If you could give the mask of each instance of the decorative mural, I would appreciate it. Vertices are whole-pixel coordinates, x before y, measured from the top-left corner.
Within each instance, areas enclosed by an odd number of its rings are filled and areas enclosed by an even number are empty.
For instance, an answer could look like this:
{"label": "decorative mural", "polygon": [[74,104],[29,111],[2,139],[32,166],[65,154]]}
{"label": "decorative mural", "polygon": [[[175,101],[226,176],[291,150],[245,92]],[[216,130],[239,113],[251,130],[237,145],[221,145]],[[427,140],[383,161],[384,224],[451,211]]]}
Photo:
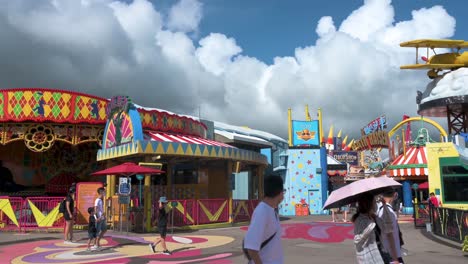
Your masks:
{"label": "decorative mural", "polygon": [[319,120],[307,121],[300,121],[295,120],[292,121],[293,135],[293,141],[292,141],[294,146],[303,145],[316,145],[316,146],[320,145],[320,141],[319,124]]}
{"label": "decorative mural", "polygon": [[286,177],[284,182],[286,191],[283,202],[279,205],[281,215],[296,215],[296,205],[301,204],[305,204],[309,206],[308,214],[321,214],[323,202],[326,200],[328,181],[326,174],[326,159],[325,149],[288,149],[288,161]]}
{"label": "decorative mural", "polygon": [[143,139],[143,134],[140,117],[134,105],[128,96],[114,96],[108,104],[106,111],[108,117],[108,121],[105,129],[103,147],[105,149],[127,144],[132,142],[134,140]]}
{"label": "decorative mural", "polygon": [[187,135],[191,135],[200,137],[205,138],[207,128],[203,123],[187,117],[175,115],[163,111],[153,110],[148,110],[140,108],[138,111],[140,115],[140,119],[142,120],[142,125],[144,129],[156,131],[171,132]]}

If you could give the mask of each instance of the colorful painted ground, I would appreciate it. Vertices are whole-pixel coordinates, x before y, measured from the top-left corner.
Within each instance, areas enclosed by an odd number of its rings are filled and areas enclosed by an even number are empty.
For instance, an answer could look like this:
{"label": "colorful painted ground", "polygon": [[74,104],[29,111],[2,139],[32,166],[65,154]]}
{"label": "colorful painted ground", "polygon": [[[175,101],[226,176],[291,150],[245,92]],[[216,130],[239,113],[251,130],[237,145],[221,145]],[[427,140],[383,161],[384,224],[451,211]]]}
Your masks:
{"label": "colorful painted ground", "polygon": [[[168,248],[172,250],[173,255],[169,256],[161,254],[161,247],[156,254],[151,253],[147,244],[154,239],[154,236],[145,235],[141,237],[111,234],[103,240],[103,249],[99,251],[87,252],[85,239],[71,245],[65,244],[61,239],[45,240],[17,243],[0,247],[0,263],[30,264],[57,263],[77,264],[86,263],[109,264],[131,264],[148,263],[152,264],[165,263],[177,264],[186,263],[227,264],[234,263],[242,253],[239,247],[233,247],[232,242],[241,243],[230,236],[206,235],[193,235],[183,236],[192,239],[193,244],[182,244],[175,241],[168,235]],[[320,243],[340,243],[348,239],[353,239],[353,227],[351,223],[313,222],[305,223],[282,223],[282,239],[303,239]],[[229,231],[236,233],[235,237],[239,237],[238,232],[242,232],[241,238],[248,227],[242,227]]]}
{"label": "colorful painted ground", "polygon": [[147,263],[153,264],[162,263],[169,263],[173,264],[182,263],[216,263],[225,264],[232,263],[232,261],[225,259],[240,254],[240,252],[205,253],[205,249],[221,246],[232,242],[235,239],[224,236],[186,236],[194,242],[191,244],[181,244],[173,240],[168,236],[168,246],[174,254],[170,256],[163,255],[160,250],[155,254],[151,253],[147,244],[155,238],[153,237],[134,237],[114,235],[106,236],[102,243],[103,249],[99,251],[86,251],[86,241],[82,240],[72,245],[64,244],[62,240],[37,241],[11,245],[0,248],[0,258],[3,263],[76,263],[116,264]]}
{"label": "colorful painted ground", "polygon": [[[303,239],[321,243],[340,243],[347,239],[354,239],[353,228],[353,223],[344,223],[322,222],[311,222],[309,223],[292,223],[282,224],[282,239]],[[242,230],[247,230],[247,227],[241,227]]]}

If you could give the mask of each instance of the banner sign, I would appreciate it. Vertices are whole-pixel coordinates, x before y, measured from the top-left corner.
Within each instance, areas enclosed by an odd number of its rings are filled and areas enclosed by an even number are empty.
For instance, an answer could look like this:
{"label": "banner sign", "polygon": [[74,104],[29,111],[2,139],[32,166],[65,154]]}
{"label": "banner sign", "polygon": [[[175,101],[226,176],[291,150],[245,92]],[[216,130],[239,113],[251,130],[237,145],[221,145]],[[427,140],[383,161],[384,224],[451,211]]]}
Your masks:
{"label": "banner sign", "polygon": [[367,135],[375,132],[380,131],[386,128],[387,128],[387,120],[385,115],[383,115],[373,120],[366,126],[362,129],[362,133],[363,135]]}
{"label": "banner sign", "polygon": [[292,120],[293,136],[293,142],[292,142],[294,146],[301,145],[320,145],[319,124],[319,120],[307,121],[298,121]]}
{"label": "banner sign", "polygon": [[354,151],[334,151],[333,154],[333,158],[343,163],[347,163],[351,165],[358,165],[358,159],[359,157],[358,152]]}
{"label": "banner sign", "polygon": [[389,144],[388,133],[384,131],[378,131],[371,134],[367,135],[366,135],[357,141],[353,143],[352,149],[355,151],[359,151],[369,149],[382,147],[383,148],[388,148]]}

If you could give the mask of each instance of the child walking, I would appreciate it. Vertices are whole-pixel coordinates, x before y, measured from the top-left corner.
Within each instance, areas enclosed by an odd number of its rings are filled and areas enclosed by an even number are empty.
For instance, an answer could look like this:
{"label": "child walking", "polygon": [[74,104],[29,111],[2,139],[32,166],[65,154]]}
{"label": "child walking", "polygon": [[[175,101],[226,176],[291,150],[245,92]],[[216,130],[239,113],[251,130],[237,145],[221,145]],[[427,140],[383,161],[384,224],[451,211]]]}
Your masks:
{"label": "child walking", "polygon": [[160,233],[160,237],[156,239],[154,243],[149,244],[150,249],[152,253],[156,253],[156,252],[155,248],[160,242],[163,248],[163,252],[162,253],[166,255],[171,255],[171,252],[167,249],[165,240],[167,231],[167,224],[168,212],[166,205],[167,205],[167,201],[166,197],[160,197],[159,201],[159,205],[158,226],[158,232]]}
{"label": "child walking", "polygon": [[96,216],[94,207],[89,207],[88,209],[89,217],[88,234],[88,238],[87,251],[93,251],[97,249],[95,247],[91,247],[91,241],[94,246],[96,242],[97,232],[96,226],[97,222],[97,218]]}

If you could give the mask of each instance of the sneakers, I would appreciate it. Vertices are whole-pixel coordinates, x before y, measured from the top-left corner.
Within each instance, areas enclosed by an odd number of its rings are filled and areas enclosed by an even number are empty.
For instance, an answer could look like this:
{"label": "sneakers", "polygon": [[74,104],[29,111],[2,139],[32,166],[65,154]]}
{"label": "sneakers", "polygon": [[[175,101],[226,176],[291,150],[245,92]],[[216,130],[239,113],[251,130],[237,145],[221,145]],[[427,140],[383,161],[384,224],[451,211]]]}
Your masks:
{"label": "sneakers", "polygon": [[88,247],[86,251],[94,251],[97,250],[93,247],[95,246],[91,247]]}
{"label": "sneakers", "polygon": [[62,243],[70,245],[71,244],[75,244],[70,240],[66,240]]}
{"label": "sneakers", "polygon": [[156,253],[155,248],[153,244],[148,244],[148,246],[149,246],[152,253]]}
{"label": "sneakers", "polygon": [[172,255],[172,253],[168,250],[164,250],[162,253],[165,255]]}
{"label": "sneakers", "polygon": [[100,247],[99,247],[95,245],[91,247],[91,250],[94,251],[100,249]]}

